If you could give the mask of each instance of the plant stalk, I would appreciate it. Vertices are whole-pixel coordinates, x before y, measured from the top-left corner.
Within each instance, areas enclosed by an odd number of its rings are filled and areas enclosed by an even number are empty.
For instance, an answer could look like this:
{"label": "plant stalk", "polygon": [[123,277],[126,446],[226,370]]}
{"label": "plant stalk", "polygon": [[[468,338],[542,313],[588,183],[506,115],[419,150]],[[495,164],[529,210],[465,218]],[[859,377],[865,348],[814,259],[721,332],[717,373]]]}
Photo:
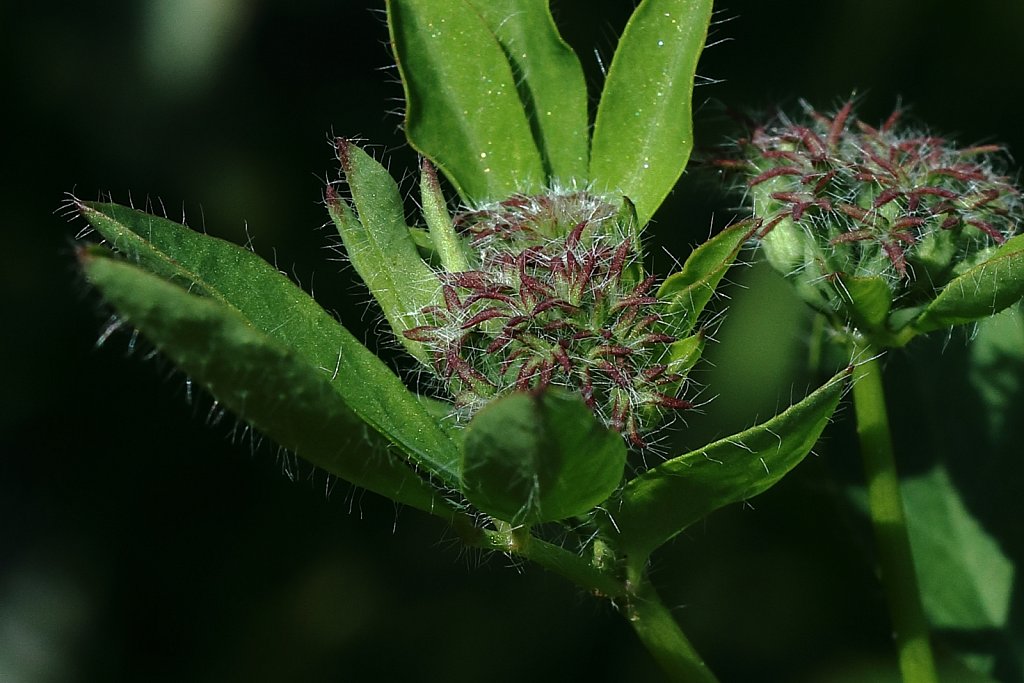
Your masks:
{"label": "plant stalk", "polygon": [[503,522],[495,521],[496,530],[478,529],[474,538],[463,538],[469,545],[504,552],[533,561],[596,594],[610,599],[619,606],[640,640],[667,674],[670,680],[679,683],[718,683],[717,679],[703,661],[681,629],[641,569],[627,568],[627,581],[595,566],[585,558],[532,536],[527,528],[514,528]]}
{"label": "plant stalk", "polygon": [[624,613],[638,637],[662,668],[669,676],[669,680],[679,683],[719,683],[717,679],[698,654],[646,577],[641,575],[635,582]]}
{"label": "plant stalk", "polygon": [[870,359],[858,365],[853,388],[853,395],[858,433],[867,482],[868,505],[875,534],[881,577],[890,613],[902,676],[904,683],[938,683],[929,636],[929,627],[923,609],[910,543],[895,461],[885,399],[879,354],[871,345],[857,349]]}
{"label": "plant stalk", "polygon": [[528,529],[513,529],[505,523],[500,523],[500,530],[481,529],[474,539],[463,538],[468,545],[490,550],[496,550],[535,562],[545,568],[596,594],[613,599],[623,594],[625,590],[620,579],[595,567],[586,558],[530,535]]}

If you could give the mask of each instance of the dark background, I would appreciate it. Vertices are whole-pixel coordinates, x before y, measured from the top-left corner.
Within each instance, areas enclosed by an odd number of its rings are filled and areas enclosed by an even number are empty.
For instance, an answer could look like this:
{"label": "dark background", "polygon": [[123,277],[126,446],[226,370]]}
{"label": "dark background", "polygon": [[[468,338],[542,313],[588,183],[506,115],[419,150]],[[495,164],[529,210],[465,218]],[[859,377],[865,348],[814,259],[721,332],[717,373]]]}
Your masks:
{"label": "dark background", "polygon": [[[76,272],[72,245],[81,224],[61,217],[67,192],[147,206],[238,243],[248,239],[372,344],[374,315],[365,292],[337,259],[321,199],[324,182],[337,176],[330,135],[362,136],[387,157],[397,177],[416,167],[400,132],[401,89],[390,66],[381,4],[322,0],[141,0],[100,3],[9,2],[0,7],[0,64],[5,103],[0,191],[3,374],[0,395],[0,681],[660,680],[659,673],[614,610],[542,571],[462,549],[440,523],[302,468],[226,419],[208,425],[210,400],[124,332],[95,347],[110,315]],[[654,575],[701,652],[725,681],[882,681],[892,669],[884,607],[873,574],[863,522],[832,494],[857,474],[856,460],[841,445],[851,432],[848,413],[795,475],[752,503],[718,512],[657,556]],[[1021,126],[1024,2],[978,0],[968,4],[930,0],[719,2],[717,24],[698,73],[721,82],[696,89],[698,144],[713,144],[726,129],[722,106],[767,108],[804,98],[828,110],[856,91],[864,119],[881,121],[902,96],[914,115],[965,143],[1001,141],[1019,155],[1024,146]],[[806,316],[776,277],[757,268],[735,273],[731,311],[700,380],[717,400],[692,418],[677,447],[693,447],[764,418],[814,381],[804,373]],[[934,357],[954,367],[965,345],[939,340],[890,359],[898,388],[907,377],[930,378],[936,394],[899,396],[893,412],[898,441],[912,471],[935,444],[921,438],[972,400],[959,375],[936,381]],[[670,266],[661,246],[680,256],[726,222],[732,201],[691,173],[657,218],[650,248],[662,273]],[[631,3],[558,0],[556,13],[596,84],[596,50],[607,65]],[[991,528],[1003,530],[1016,507],[984,508]],[[988,478],[1021,482],[1019,464]],[[1002,680],[1020,680],[1004,666]]]}

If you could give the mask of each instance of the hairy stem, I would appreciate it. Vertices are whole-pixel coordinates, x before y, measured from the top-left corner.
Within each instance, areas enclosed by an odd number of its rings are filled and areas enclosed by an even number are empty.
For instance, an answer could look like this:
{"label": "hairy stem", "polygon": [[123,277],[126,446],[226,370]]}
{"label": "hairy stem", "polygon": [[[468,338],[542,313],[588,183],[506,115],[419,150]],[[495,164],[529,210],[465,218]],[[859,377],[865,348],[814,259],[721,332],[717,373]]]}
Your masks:
{"label": "hairy stem", "polygon": [[611,574],[596,567],[586,558],[530,535],[527,528],[512,528],[500,522],[498,530],[481,529],[475,539],[465,539],[468,544],[485,549],[496,550],[530,560],[549,570],[596,594],[611,598],[622,595],[625,590],[620,579]]}
{"label": "hairy stem", "polygon": [[911,549],[894,457],[879,358],[876,349],[868,346],[859,350],[870,358],[858,366],[853,387],[853,396],[859,437],[866,476],[869,510],[875,533],[881,577],[889,608],[904,683],[938,683],[929,637],[929,628],[923,609]]}
{"label": "hairy stem", "polygon": [[669,680],[679,683],[717,683],[717,679],[698,654],[646,577],[641,575],[632,587],[625,614],[638,637],[663,669],[669,676]]}

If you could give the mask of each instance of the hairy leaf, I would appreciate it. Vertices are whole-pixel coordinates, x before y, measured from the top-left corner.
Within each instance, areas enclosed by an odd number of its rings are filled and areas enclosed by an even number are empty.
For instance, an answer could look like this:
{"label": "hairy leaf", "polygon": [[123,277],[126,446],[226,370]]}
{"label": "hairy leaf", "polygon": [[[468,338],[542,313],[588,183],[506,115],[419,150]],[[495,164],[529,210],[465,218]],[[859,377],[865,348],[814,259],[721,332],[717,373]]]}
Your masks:
{"label": "hairy leaf", "polygon": [[466,251],[455,229],[435,170],[429,160],[422,159],[420,181],[422,212],[429,229],[429,236],[433,247],[444,269],[449,272],[462,272],[470,269]]}
{"label": "hairy leaf", "polygon": [[1018,235],[1000,246],[989,259],[971,268],[950,282],[926,308],[914,323],[914,327],[923,332],[976,321],[995,314],[1024,297],[1024,235]]}
{"label": "hairy leaf", "polygon": [[355,214],[346,202],[332,192],[328,194],[328,209],[343,241],[350,261],[380,306],[397,338],[410,353],[425,364],[429,362],[429,354],[422,344],[404,336],[403,332],[418,325],[417,316],[423,308],[437,302],[440,297],[440,285],[435,274],[421,258],[405,221],[403,205],[397,184],[386,169],[369,155],[349,141],[342,139],[337,143],[340,160],[355,206]]}
{"label": "hairy leaf", "polygon": [[622,492],[620,504],[608,510],[618,534],[618,544],[635,559],[639,560],[687,527],[720,507],[748,499],[771,487],[802,460],[812,448],[837,406],[846,385],[847,369],[801,401],[767,422],[656,466],[627,483]]}
{"label": "hairy leaf", "polygon": [[700,358],[705,344],[705,335],[699,331],[698,333],[676,341],[670,345],[668,356],[665,360],[669,372],[676,374],[685,374],[689,372]]}
{"label": "hairy leaf", "polygon": [[744,243],[751,236],[751,227],[746,224],[737,224],[727,228],[695,249],[687,259],[680,271],[666,278],[658,292],[658,299],[667,303],[667,313],[665,317],[674,335],[681,336],[689,333],[723,277],[734,262]]}
{"label": "hairy leaf", "polygon": [[691,102],[696,65],[705,42],[712,9],[712,0],[643,0],[634,12],[621,37],[610,67],[597,112],[591,152],[590,177],[598,189],[625,194],[635,203],[641,225],[646,224],[676,183],[687,163],[693,144]]}
{"label": "hairy leaf", "polygon": [[116,249],[143,268],[186,289],[213,299],[238,313],[255,329],[294,350],[310,367],[323,374],[344,402],[362,419],[418,463],[453,487],[457,482],[458,448],[389,368],[298,287],[254,253],[228,242],[198,233],[172,221],[115,204],[78,203],[81,214]]}
{"label": "hairy leaf", "polygon": [[223,404],[263,433],[310,462],[354,484],[409,505],[443,516],[452,508],[435,489],[386,450],[387,441],[374,433],[331,384],[331,375],[312,365],[299,352],[253,326],[238,310],[217,299],[197,295],[112,255],[99,247],[80,253],[85,274],[127,321],[141,331],[156,347]]}

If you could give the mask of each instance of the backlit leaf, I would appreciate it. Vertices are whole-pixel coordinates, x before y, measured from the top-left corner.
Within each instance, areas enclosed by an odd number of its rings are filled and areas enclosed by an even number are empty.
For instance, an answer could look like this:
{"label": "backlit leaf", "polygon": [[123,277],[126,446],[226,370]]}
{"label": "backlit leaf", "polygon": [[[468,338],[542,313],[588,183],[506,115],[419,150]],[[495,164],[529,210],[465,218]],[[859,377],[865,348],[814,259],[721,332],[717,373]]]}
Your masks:
{"label": "backlit leaf", "polygon": [[468,203],[503,199],[514,193],[541,189],[545,180],[543,165],[508,57],[487,23],[469,0],[387,0],[387,10],[392,44],[406,94],[406,135],[413,146],[441,169]]}
{"label": "backlit leaf", "polygon": [[576,54],[560,36],[548,7],[548,0],[470,0],[499,41],[512,67],[515,80],[548,175],[566,185],[572,180],[586,181],[588,172],[589,148],[587,94],[583,71]]}
{"label": "backlit leaf", "polygon": [[626,195],[635,203],[641,226],[646,224],[676,183],[687,163],[693,144],[691,103],[696,65],[705,42],[712,9],[712,0],[643,0],[634,12],[621,37],[610,67],[597,112],[591,150],[590,179],[596,183],[597,189]]}

